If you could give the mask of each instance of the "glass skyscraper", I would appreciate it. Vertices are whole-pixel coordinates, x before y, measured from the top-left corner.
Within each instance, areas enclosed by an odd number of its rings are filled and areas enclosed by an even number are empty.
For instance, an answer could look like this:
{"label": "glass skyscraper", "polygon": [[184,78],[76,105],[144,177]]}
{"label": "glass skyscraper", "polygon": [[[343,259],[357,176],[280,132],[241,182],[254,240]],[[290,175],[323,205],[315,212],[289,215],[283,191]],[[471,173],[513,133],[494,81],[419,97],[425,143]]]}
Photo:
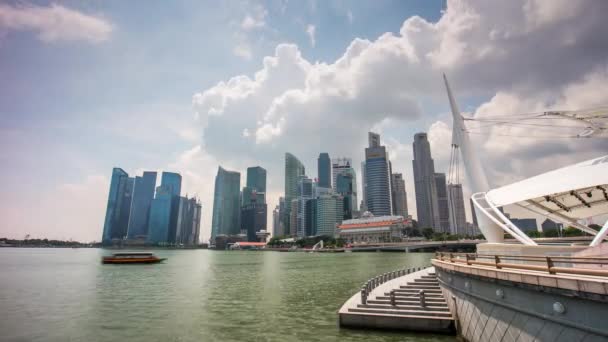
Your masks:
{"label": "glass skyscraper", "polygon": [[129,177],[127,173],[120,168],[113,168],[106,211],[102,236],[102,244],[107,245],[111,244],[113,239],[123,239],[127,233],[134,179]]}
{"label": "glass skyscraper", "polygon": [[305,175],[305,167],[295,156],[290,153],[285,153],[285,200],[286,206],[285,214],[283,218],[283,225],[285,233],[295,235],[296,233],[295,227],[291,228],[291,216],[292,200],[296,199],[297,195],[298,180]]}
{"label": "glass skyscraper", "polygon": [[407,218],[408,216],[407,201],[405,185],[405,181],[401,173],[392,173],[392,180],[391,184],[392,188],[393,214]]}
{"label": "glass skyscraper", "polygon": [[182,178],[180,174],[171,172],[163,172],[161,179],[161,186],[164,186],[171,195],[172,196],[181,196],[181,186]]}
{"label": "glass skyscraper", "polygon": [[220,166],[215,179],[214,198],[212,218],[212,224],[211,237],[212,241],[218,235],[235,235],[240,233],[240,173],[226,170]]}
{"label": "glass skyscraper", "polygon": [[353,212],[356,211],[357,202],[356,195],[356,177],[353,168],[345,170],[338,174],[336,180],[336,192],[343,196],[344,200],[343,209],[344,214],[343,219],[353,219]]}
{"label": "glass skyscraper", "polygon": [[439,227],[442,233],[443,232],[449,233],[450,231],[449,208],[448,197],[446,182],[446,177],[445,173],[435,173],[435,178],[437,198],[438,207],[439,215]]}
{"label": "glass skyscraper", "polygon": [[318,159],[318,182],[317,186],[327,188],[332,188],[331,179],[331,162],[328,153],[320,153]]}
{"label": "glass skyscraper", "polygon": [[254,189],[259,193],[266,193],[266,170],[258,165],[254,167],[249,167],[247,170],[247,179],[246,186],[252,189]]}
{"label": "glass skyscraper", "polygon": [[365,182],[366,186],[365,193],[366,196],[365,201],[368,211],[377,216],[392,215],[391,183],[390,178],[390,169],[388,155],[385,146],[380,146],[380,138],[378,134],[370,132],[369,137],[370,146],[365,149]]}
{"label": "glass skyscraper", "polygon": [[156,195],[151,205],[149,221],[149,230],[147,238],[147,242],[157,244],[167,243],[169,239],[169,234],[171,219],[171,213],[173,198],[171,187],[167,187],[161,184],[156,190]]}
{"label": "glass skyscraper", "polygon": [[156,185],[157,172],[146,172],[143,173],[143,177],[138,176],[135,178],[135,182],[132,201],[127,235],[129,239],[144,238],[148,235],[148,223],[150,212],[151,204],[154,197],[154,192]]}

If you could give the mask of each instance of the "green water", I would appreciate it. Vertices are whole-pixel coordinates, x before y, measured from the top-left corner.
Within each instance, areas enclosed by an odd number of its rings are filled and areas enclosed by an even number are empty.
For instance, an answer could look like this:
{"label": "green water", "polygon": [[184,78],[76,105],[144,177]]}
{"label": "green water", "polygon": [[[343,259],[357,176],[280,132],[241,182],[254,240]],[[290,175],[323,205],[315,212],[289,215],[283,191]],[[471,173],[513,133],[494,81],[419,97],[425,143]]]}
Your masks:
{"label": "green water", "polygon": [[156,255],[169,258],[163,265],[100,265],[100,257],[111,252],[97,249],[31,249],[1,248],[0,256],[0,340],[7,341],[344,341],[454,341],[453,337],[340,329],[337,324],[337,310],[369,277],[402,267],[427,266],[430,254],[380,253],[350,253],[328,254],[263,252],[231,252],[200,250],[157,250]]}

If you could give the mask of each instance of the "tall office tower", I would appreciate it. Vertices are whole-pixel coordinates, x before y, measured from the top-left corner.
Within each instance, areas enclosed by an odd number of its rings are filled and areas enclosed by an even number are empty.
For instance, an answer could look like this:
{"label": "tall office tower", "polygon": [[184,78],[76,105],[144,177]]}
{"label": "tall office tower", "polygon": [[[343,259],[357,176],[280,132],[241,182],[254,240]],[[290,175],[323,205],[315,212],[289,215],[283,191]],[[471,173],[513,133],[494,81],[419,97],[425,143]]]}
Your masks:
{"label": "tall office tower", "polygon": [[353,214],[356,210],[357,201],[356,196],[356,177],[352,168],[343,171],[337,175],[336,182],[336,192],[343,196],[343,218],[344,220],[353,218]]}
{"label": "tall office tower", "polygon": [[171,203],[170,216],[169,229],[166,242],[171,243],[175,243],[176,234],[177,228],[177,216],[179,208],[179,199],[181,192],[181,186],[182,178],[180,174],[171,172],[163,172],[161,176],[161,186],[171,197]]}
{"label": "tall office tower", "polygon": [[463,193],[461,184],[448,184],[447,188],[448,194],[449,217],[450,233],[453,234],[460,234],[465,235],[467,234],[466,225],[466,217],[465,210]]}
{"label": "tall office tower", "polygon": [[434,177],[435,177],[436,188],[438,208],[439,214],[439,224],[440,232],[449,233],[450,231],[449,209],[448,196],[446,182],[446,177],[445,173],[435,173]]}
{"label": "tall office tower", "polygon": [[152,200],[153,200],[156,183],[157,173],[145,171],[142,177],[137,176],[135,179],[132,202],[127,235],[129,239],[145,239],[148,233],[148,222]]}
{"label": "tall office tower", "polygon": [[293,237],[297,236],[297,220],[298,202],[299,202],[297,198],[295,198],[291,200],[289,208],[290,208],[289,213],[289,232],[288,234]]}
{"label": "tall office tower", "polygon": [[228,171],[219,166],[215,180],[214,199],[213,207],[211,239],[213,240],[218,235],[236,235],[240,233],[240,172]]}
{"label": "tall office tower", "polygon": [[154,244],[165,244],[169,242],[170,227],[171,223],[172,210],[174,199],[173,193],[174,189],[173,187],[161,184],[156,190],[156,194],[151,204],[151,207],[149,221],[149,231],[147,237],[147,242]]}
{"label": "tall office tower", "polygon": [[284,224],[286,215],[286,205],[285,198],[280,196],[279,201],[279,220],[278,229],[275,236],[284,236],[287,234],[285,228]]}
{"label": "tall office tower", "polygon": [[407,200],[406,193],[405,182],[403,177],[401,173],[392,173],[392,191],[393,211],[393,215],[403,216],[405,218],[409,217],[408,216]]}
{"label": "tall office tower", "polygon": [[366,174],[365,169],[366,171],[366,167],[365,160],[361,162],[362,183],[362,197],[360,207],[361,214],[362,214],[366,211],[368,211],[367,209],[367,205],[365,202],[367,195],[366,191],[367,187]]}
{"label": "tall office tower", "polygon": [[200,220],[202,207],[199,201],[195,198],[179,197],[179,203],[176,235],[175,244],[188,246],[197,245],[200,232]]}
{"label": "tall office tower", "polygon": [[285,214],[283,217],[283,222],[285,233],[295,235],[296,231],[294,226],[292,230],[291,223],[291,216],[292,200],[297,197],[297,186],[299,178],[305,174],[305,170],[304,166],[295,156],[290,153],[285,153],[285,200],[286,208]]}
{"label": "tall office tower", "polygon": [[316,198],[316,236],[329,236],[334,237],[336,232],[336,225],[341,223],[343,219],[343,196],[336,194],[324,194]]}
{"label": "tall office tower", "polygon": [[473,222],[472,223],[474,227],[479,228],[478,223],[475,211],[475,207],[473,203],[472,198],[470,198],[470,207],[472,219]]}
{"label": "tall office tower", "polygon": [[273,211],[273,220],[272,233],[273,237],[277,237],[281,235],[280,230],[280,205],[277,205]]}
{"label": "tall office tower", "polygon": [[365,149],[365,158],[366,196],[365,200],[368,210],[376,216],[392,215],[391,187],[390,186],[390,171],[388,155],[385,146],[380,146],[380,136],[369,131],[369,139],[370,147]]}
{"label": "tall office tower", "polygon": [[305,176],[302,176],[298,183],[298,195],[297,222],[296,235],[299,237],[304,237],[308,236],[306,226],[310,226],[310,222],[307,222],[306,211],[306,206],[308,201],[313,198],[313,180]]}
{"label": "tall office tower", "polygon": [[316,215],[317,209],[317,198],[312,198],[305,201],[305,226],[304,228],[306,236],[317,236],[317,219]]}
{"label": "tall office tower", "polygon": [[134,179],[129,177],[127,173],[120,168],[113,168],[110,186],[102,237],[102,244],[107,245],[111,244],[113,239],[123,239],[127,234]]}
{"label": "tall office tower", "polygon": [[439,212],[435,177],[434,162],[431,156],[430,146],[426,133],[418,133],[414,135],[413,149],[414,155],[413,164],[415,187],[416,204],[417,208],[418,227],[423,228],[433,228],[440,231]]}
{"label": "tall office tower", "polygon": [[330,188],[332,187],[331,178],[331,162],[328,153],[320,153],[318,159],[318,187]]}
{"label": "tall office tower", "polygon": [[249,167],[247,170],[247,181],[246,186],[250,188],[255,189],[257,193],[266,193],[266,175],[267,173],[265,169],[259,166]]}
{"label": "tall office tower", "polygon": [[262,202],[258,203],[254,197],[250,203],[246,205],[241,208],[241,231],[245,231],[247,236],[247,241],[252,242],[258,241],[256,233],[266,229],[267,223],[267,204]]}
{"label": "tall office tower", "polygon": [[171,172],[163,172],[161,178],[161,186],[164,186],[169,192],[173,196],[180,196],[181,192],[181,186],[182,178],[180,174]]}
{"label": "tall office tower", "polygon": [[352,169],[352,159],[350,158],[336,158],[332,159],[332,188],[336,193],[337,191],[336,185],[337,179],[337,175],[341,173],[343,171],[350,169]]}

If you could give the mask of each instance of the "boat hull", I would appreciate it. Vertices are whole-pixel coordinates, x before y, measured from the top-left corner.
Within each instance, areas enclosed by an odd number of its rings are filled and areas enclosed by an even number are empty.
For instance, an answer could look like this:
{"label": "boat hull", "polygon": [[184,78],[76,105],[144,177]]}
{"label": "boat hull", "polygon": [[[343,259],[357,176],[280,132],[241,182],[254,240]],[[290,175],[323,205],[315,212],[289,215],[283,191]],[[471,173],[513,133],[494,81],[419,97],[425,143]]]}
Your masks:
{"label": "boat hull", "polygon": [[108,257],[110,258],[106,258],[102,259],[102,264],[149,264],[160,263],[165,260],[167,259],[163,258],[140,258],[134,259],[136,258],[128,259],[114,258]]}

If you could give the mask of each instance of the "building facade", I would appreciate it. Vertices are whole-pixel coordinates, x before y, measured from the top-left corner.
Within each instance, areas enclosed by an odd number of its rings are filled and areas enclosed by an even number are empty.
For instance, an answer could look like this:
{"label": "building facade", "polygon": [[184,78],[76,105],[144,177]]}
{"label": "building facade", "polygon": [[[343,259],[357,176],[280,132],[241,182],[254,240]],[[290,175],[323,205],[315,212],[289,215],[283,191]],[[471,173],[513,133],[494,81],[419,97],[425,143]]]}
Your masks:
{"label": "building facade", "polygon": [[179,245],[190,246],[197,245],[199,242],[200,228],[200,223],[202,207],[201,203],[195,198],[180,197],[179,200],[177,226],[175,244]]}
{"label": "building facade", "polygon": [[[147,238],[147,242],[153,244],[167,244],[170,239],[170,228],[172,221],[172,211],[174,199],[173,192],[175,188],[166,186],[162,185],[157,188],[155,197],[152,202],[151,207],[149,221],[149,232]],[[177,201],[179,206],[179,198],[178,196]]]}
{"label": "building facade", "polygon": [[257,193],[266,193],[266,181],[267,173],[265,169],[259,166],[255,166],[247,168],[247,179],[246,186],[250,188],[255,189]]}
{"label": "building facade", "polygon": [[236,235],[240,233],[240,172],[228,171],[218,166],[218,172],[215,179],[214,198],[212,218],[212,223],[211,236],[212,242],[217,235]]}
{"label": "building facade", "polygon": [[292,200],[297,199],[297,187],[299,178],[305,175],[305,167],[295,156],[290,153],[286,153],[285,156],[285,198],[286,208],[283,218],[283,223],[285,234],[290,234],[295,236],[296,232],[296,227],[291,228],[291,218]]}
{"label": "building facade", "polygon": [[320,153],[318,160],[318,187],[330,188],[332,187],[331,172],[331,162],[328,153]]}
{"label": "building facade", "polygon": [[407,197],[405,185],[405,181],[401,173],[392,173],[392,193],[393,211],[393,215],[397,216],[401,216],[407,219],[408,215]]}
{"label": "building facade", "polygon": [[102,237],[102,244],[106,245],[110,245],[113,240],[122,239],[126,237],[128,228],[132,194],[134,183],[134,179],[129,177],[127,173],[120,168],[113,168],[107,204]]}
{"label": "building facade", "polygon": [[326,194],[316,197],[316,236],[328,236],[335,237],[337,225],[342,222],[343,212],[343,197],[337,194]]}
{"label": "building facade", "polygon": [[252,242],[258,242],[257,232],[266,231],[267,219],[267,203],[258,203],[254,201],[249,204],[241,208],[241,231],[245,232],[247,236],[247,241]]}
{"label": "building facade", "polygon": [[376,216],[392,215],[392,209],[390,171],[388,155],[385,146],[381,146],[379,135],[374,133],[370,132],[369,137],[370,146],[365,149],[365,203],[368,210]]}
{"label": "building facade", "polygon": [[[313,180],[305,176],[302,176],[298,183],[298,195],[297,222],[296,235],[299,237],[306,237],[310,230],[310,225],[309,218],[306,214],[306,208],[308,201],[312,199],[314,194],[313,185]],[[309,228],[307,231],[307,225]]]}
{"label": "building facade", "polygon": [[435,173],[435,180],[436,186],[437,200],[439,215],[439,231],[445,233],[450,233],[450,225],[448,196],[446,180],[446,176],[445,173]]}
{"label": "building facade", "polygon": [[148,232],[148,223],[152,201],[154,198],[154,194],[156,185],[157,173],[145,171],[142,177],[138,176],[135,179],[131,208],[128,227],[128,233],[127,235],[129,239],[146,239]]}
{"label": "building facade", "polygon": [[405,233],[405,229],[411,227],[411,221],[400,216],[391,215],[385,216],[375,216],[367,211],[361,218],[348,220],[343,221],[338,227],[338,231],[339,237],[352,244],[382,243],[383,242],[400,242]]}
{"label": "building facade", "polygon": [[356,187],[356,177],[352,168],[345,170],[338,174],[336,180],[336,190],[337,194],[343,196],[343,219],[345,220],[352,219],[354,214],[357,210]]}
{"label": "building facade", "polygon": [[413,147],[414,156],[413,163],[416,202],[417,210],[418,227],[423,228],[433,228],[438,231],[441,230],[437,197],[434,162],[431,156],[430,145],[426,133],[417,133],[414,138]]}
{"label": "building facade", "polygon": [[466,218],[463,192],[461,184],[448,184],[447,188],[448,194],[448,198],[450,225],[450,233],[455,234],[468,235],[468,231],[466,225]]}
{"label": "building facade", "polygon": [[337,189],[337,176],[344,171],[352,169],[352,159],[350,158],[335,158],[333,159],[332,160],[331,170],[332,176],[332,188],[334,192],[338,192]]}

